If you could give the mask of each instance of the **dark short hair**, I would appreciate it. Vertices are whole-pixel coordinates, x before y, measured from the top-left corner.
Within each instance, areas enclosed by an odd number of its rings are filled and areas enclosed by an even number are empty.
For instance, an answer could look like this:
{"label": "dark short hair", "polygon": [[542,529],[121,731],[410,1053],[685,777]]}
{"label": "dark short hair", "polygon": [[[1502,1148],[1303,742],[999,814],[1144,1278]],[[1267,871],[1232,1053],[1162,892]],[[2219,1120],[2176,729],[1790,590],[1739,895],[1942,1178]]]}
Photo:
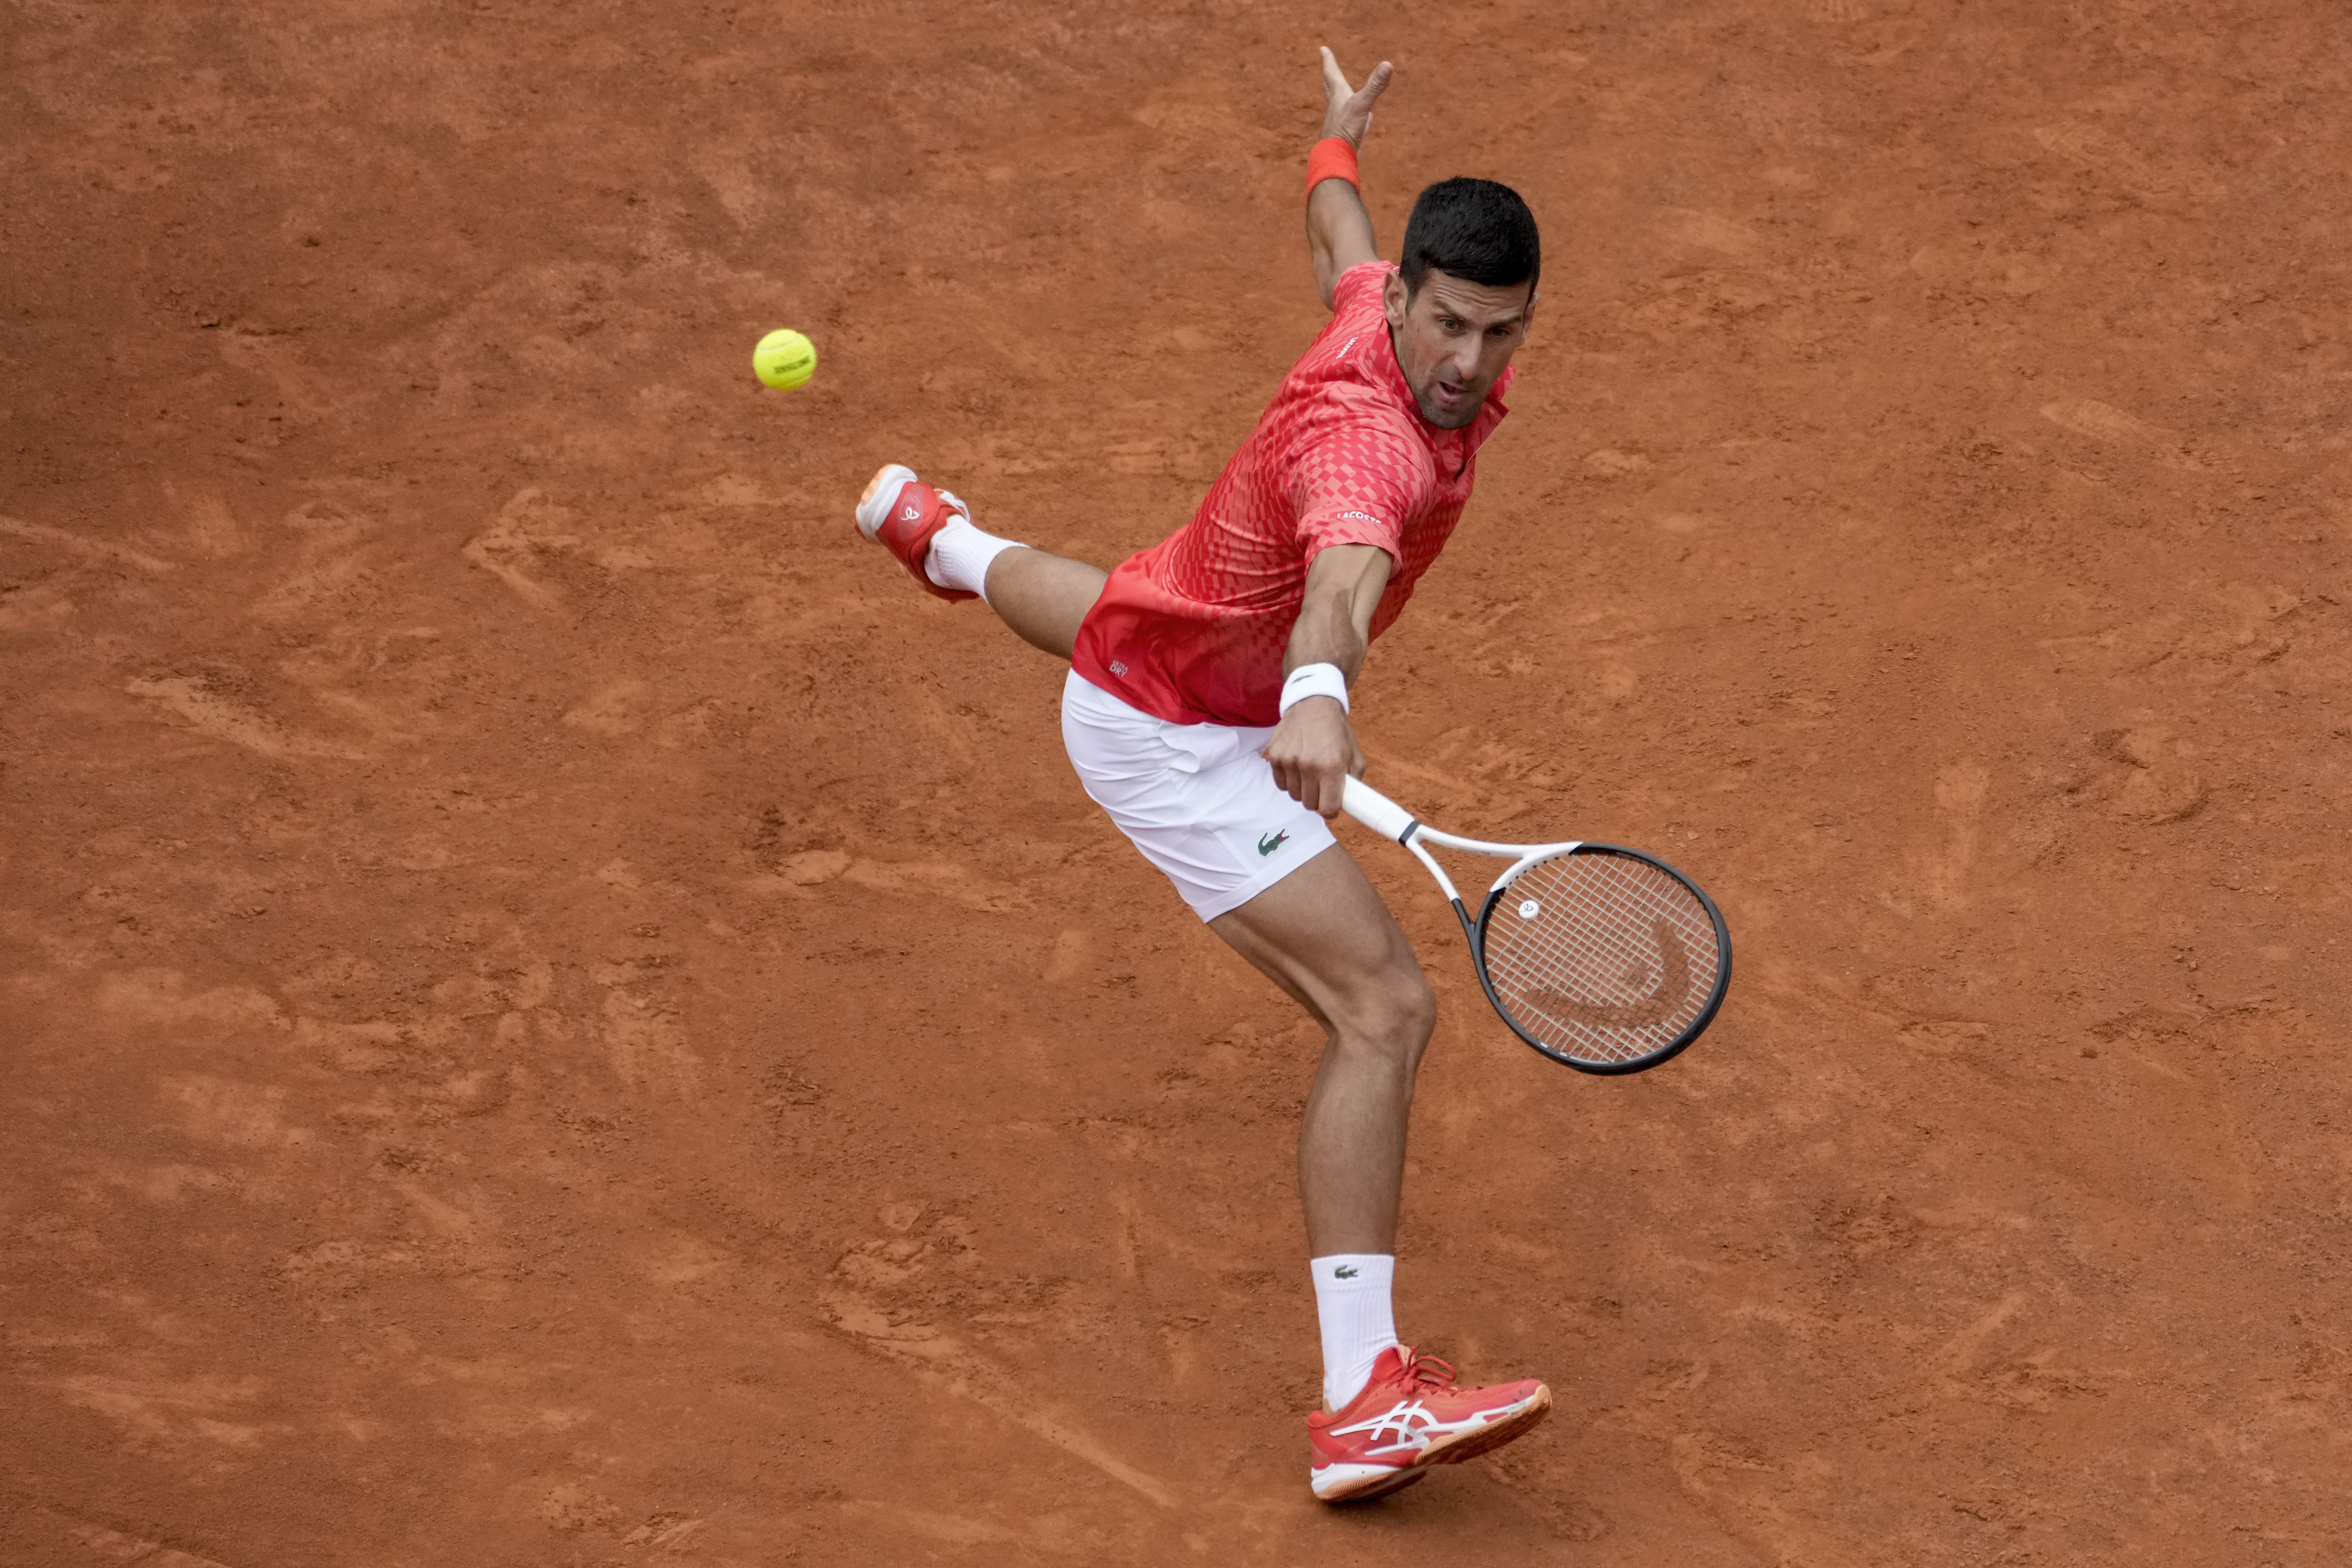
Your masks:
{"label": "dark short hair", "polygon": [[1511,188],[1493,181],[1456,176],[1427,186],[1417,198],[1404,232],[1400,269],[1410,297],[1417,292],[1432,268],[1483,286],[1507,287],[1527,282],[1531,293],[1540,268],[1540,245],[1536,221],[1523,199]]}

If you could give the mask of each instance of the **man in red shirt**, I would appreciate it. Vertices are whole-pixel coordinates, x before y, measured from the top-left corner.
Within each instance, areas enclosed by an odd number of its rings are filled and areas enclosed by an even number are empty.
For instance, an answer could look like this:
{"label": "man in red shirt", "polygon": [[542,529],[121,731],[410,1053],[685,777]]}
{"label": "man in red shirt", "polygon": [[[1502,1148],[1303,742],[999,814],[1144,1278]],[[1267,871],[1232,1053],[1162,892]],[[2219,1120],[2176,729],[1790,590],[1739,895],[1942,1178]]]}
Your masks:
{"label": "man in red shirt", "polygon": [[894,464],[877,473],[856,511],[861,531],[888,547],[926,588],[947,598],[982,597],[1018,636],[1073,662],[1064,697],[1064,740],[1085,788],[1217,933],[1318,1019],[1328,1037],[1301,1127],[1300,1177],[1324,1352],[1326,1408],[1309,1415],[1311,1489],[1328,1502],[1379,1496],[1520,1435],[1544,1417],[1551,1395],[1538,1381],[1465,1387],[1445,1364],[1397,1342],[1391,1307],[1393,1249],[1413,1079],[1434,1021],[1434,1000],[1411,946],[1373,888],[1329,830],[1346,777],[1365,768],[1349,721],[1349,692],[1370,641],[1393,621],[1450,534],[1473,488],[1476,450],[1504,416],[1510,361],[1532,318],[1540,248],[1534,219],[1516,193],[1487,181],[1450,179],[1422,193],[1408,223],[1399,268],[1380,262],[1354,158],[1392,68],[1383,61],[1357,90],[1324,49],[1327,121],[1308,163],[1307,225],[1318,284],[1333,314],[1186,527],[1109,572],[982,533],[961,501]]}

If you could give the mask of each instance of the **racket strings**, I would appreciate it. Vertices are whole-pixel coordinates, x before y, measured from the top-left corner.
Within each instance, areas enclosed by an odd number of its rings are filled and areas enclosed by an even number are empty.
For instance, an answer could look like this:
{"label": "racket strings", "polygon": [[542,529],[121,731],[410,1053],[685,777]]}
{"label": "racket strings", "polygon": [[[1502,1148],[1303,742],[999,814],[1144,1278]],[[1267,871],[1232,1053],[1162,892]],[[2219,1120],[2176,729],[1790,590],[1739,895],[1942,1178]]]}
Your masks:
{"label": "racket strings", "polygon": [[1633,855],[1599,851],[1563,856],[1530,868],[1507,889],[1486,923],[1482,953],[1489,978],[1513,1020],[1550,1048],[1580,1060],[1612,1064],[1633,1060],[1673,1045],[1697,1021],[1712,996],[1722,964],[1713,922],[1702,901],[1673,874]]}

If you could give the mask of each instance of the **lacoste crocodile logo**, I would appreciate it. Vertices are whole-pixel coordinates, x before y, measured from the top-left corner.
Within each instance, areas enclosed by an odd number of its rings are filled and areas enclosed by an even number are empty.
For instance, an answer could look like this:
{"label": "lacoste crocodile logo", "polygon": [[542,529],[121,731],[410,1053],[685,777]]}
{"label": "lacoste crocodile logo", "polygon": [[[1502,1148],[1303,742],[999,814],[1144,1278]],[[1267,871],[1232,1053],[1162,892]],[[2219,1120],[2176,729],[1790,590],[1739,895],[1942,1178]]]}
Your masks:
{"label": "lacoste crocodile logo", "polygon": [[1288,833],[1285,831],[1267,836],[1262,836],[1257,845],[1258,853],[1263,857],[1269,855],[1279,849],[1287,839]]}
{"label": "lacoste crocodile logo", "polygon": [[1357,1278],[1359,1271],[1354,1266],[1340,1265],[1335,1268],[1334,1272],[1335,1278],[1344,1279]]}

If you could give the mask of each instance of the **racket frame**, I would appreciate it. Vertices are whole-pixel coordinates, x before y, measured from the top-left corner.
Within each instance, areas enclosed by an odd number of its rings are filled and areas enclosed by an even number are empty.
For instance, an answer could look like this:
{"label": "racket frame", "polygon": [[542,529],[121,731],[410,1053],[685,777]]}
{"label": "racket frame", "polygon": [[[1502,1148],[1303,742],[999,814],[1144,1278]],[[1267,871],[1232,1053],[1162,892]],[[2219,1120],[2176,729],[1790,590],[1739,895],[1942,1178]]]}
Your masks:
{"label": "racket frame", "polygon": [[[1342,809],[1363,826],[1395,841],[1413,855],[1432,875],[1450,902],[1463,928],[1483,990],[1499,1017],[1524,1042],[1549,1059],[1597,1076],[1620,1076],[1654,1068],[1679,1054],[1711,1024],[1727,991],[1733,960],[1727,925],[1711,898],[1675,867],[1643,851],[1592,841],[1570,840],[1543,845],[1503,844],[1465,837],[1432,827],[1352,775],[1343,788]],[[1528,869],[1551,859],[1585,852],[1626,856],[1664,869],[1697,898],[1714,927],[1720,962],[1712,994],[1697,1017],[1666,1047],[1622,1062],[1594,1062],[1562,1054],[1531,1035],[1514,1016],[1496,992],[1485,958],[1485,927],[1504,894]],[[1475,921],[1444,868],[1424,848],[1424,843],[1461,851],[1512,860],[1487,891]]]}

